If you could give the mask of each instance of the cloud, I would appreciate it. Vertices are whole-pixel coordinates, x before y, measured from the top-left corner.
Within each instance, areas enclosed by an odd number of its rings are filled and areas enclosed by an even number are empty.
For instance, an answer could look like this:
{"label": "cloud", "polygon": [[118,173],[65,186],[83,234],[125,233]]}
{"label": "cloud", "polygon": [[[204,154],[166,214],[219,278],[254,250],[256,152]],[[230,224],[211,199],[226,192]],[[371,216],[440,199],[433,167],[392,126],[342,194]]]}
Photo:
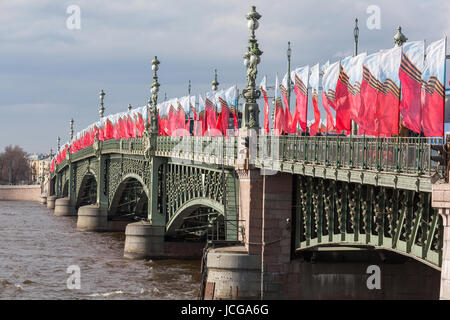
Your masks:
{"label": "cloud", "polygon": [[[245,15],[254,3],[262,17],[256,34],[263,54],[258,76],[268,75],[269,86],[277,72],[281,75],[286,72],[286,55],[287,41],[292,41],[292,67],[339,59],[352,54],[354,18],[358,17],[360,22],[359,49],[370,53],[393,46],[392,39],[399,24],[410,40],[426,39],[430,42],[441,38],[445,32],[450,34],[449,5],[445,0],[363,1],[340,0],[336,1],[253,1],[231,0],[226,1],[174,0],[131,0],[125,1],[87,0],[57,1],[51,0],[13,0],[0,2],[2,57],[0,61],[0,111],[16,106],[8,119],[0,116],[0,127],[32,122],[25,111],[33,106],[32,112],[48,106],[52,111],[39,119],[42,140],[30,142],[31,132],[25,131],[34,126],[26,126],[24,131],[12,137],[0,136],[0,147],[13,143],[21,145],[30,152],[46,151],[56,140],[54,136],[67,134],[67,122],[74,116],[78,128],[95,120],[98,115],[98,92],[103,88],[106,92],[107,114],[124,110],[129,102],[135,106],[142,106],[150,96],[149,86],[152,80],[150,61],[156,54],[161,62],[159,74],[161,85],[160,97],[167,93],[168,98],[186,95],[188,79],[192,81],[192,92],[203,93],[210,89],[214,69],[218,69],[220,87],[236,84],[242,89],[245,79],[245,70],[242,63],[242,56],[248,44],[249,31],[246,25]],[[79,5],[81,10],[81,30],[67,30],[67,5]],[[381,30],[369,30],[366,26],[367,15],[366,10],[369,5],[378,5],[381,11]]]}

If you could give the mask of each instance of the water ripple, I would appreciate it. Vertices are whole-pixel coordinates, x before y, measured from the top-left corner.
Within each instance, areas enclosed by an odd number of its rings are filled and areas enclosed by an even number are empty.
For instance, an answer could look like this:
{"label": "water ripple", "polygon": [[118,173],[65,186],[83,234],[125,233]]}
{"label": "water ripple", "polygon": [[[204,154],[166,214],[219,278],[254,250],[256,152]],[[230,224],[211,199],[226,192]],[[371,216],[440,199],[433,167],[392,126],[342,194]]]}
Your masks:
{"label": "water ripple", "polygon": [[[55,217],[52,211],[37,203],[23,202],[0,201],[0,299],[197,299],[201,276],[200,271],[200,261],[179,261],[175,260],[157,261],[134,261],[122,259],[125,237],[123,233],[86,233],[76,231],[76,217]],[[70,265],[79,265],[81,276],[81,289],[67,289],[68,278],[72,275],[66,272]]]}

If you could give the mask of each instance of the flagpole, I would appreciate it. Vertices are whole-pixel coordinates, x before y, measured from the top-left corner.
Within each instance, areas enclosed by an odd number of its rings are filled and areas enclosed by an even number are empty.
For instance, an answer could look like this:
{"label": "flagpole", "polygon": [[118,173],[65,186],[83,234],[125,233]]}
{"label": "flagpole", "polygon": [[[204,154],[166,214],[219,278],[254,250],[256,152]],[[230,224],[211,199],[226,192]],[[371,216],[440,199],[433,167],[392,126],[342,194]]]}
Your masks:
{"label": "flagpole", "polygon": [[444,99],[443,118],[443,140],[445,144],[445,111],[446,103],[445,105],[446,95],[446,81],[447,81],[446,77],[446,73],[447,47],[447,37],[445,34],[445,48],[444,71]]}
{"label": "flagpole", "polygon": [[287,68],[287,89],[288,107],[290,113],[290,102],[291,88],[291,84],[290,67],[291,53],[292,51],[290,45],[290,41],[288,41],[287,57],[288,61]]}
{"label": "flagpole", "polygon": [[[400,25],[397,30],[397,34],[393,37],[393,41],[395,45],[395,46],[400,47],[404,46],[402,45],[409,39],[402,33]],[[398,125],[399,131],[397,137],[397,149],[396,170],[399,171],[400,169],[399,164],[400,158],[399,160],[400,131],[400,127],[402,127],[402,121],[400,112],[400,108],[399,107],[398,118]],[[402,91],[401,81],[400,84],[400,96]],[[419,146],[419,159],[420,157],[420,144]],[[419,142],[420,140],[420,132],[419,134]]]}
{"label": "flagpole", "polygon": [[[358,54],[358,45],[359,33],[358,20],[356,17],[355,21],[354,36],[354,52],[353,56],[356,57]],[[357,124],[352,119],[351,122],[351,130],[350,139],[352,139],[352,134],[358,135],[357,134]],[[350,157],[350,164],[352,163],[351,156]]]}

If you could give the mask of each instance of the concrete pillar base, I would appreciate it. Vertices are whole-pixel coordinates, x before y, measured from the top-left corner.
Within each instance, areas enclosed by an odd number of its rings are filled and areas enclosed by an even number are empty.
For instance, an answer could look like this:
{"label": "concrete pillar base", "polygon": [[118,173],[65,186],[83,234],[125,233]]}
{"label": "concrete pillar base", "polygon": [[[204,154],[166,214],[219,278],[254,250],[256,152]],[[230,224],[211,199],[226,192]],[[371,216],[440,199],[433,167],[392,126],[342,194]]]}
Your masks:
{"label": "concrete pillar base", "polygon": [[437,208],[442,219],[444,230],[443,240],[441,276],[440,299],[443,300],[450,300],[450,184],[446,183],[444,184],[436,184],[432,186],[432,207]]}
{"label": "concrete pillar base", "polygon": [[47,195],[43,194],[41,194],[40,199],[40,204],[47,204]]}
{"label": "concrete pillar base", "polygon": [[54,209],[55,207],[55,202],[57,198],[57,197],[53,195],[54,196],[48,196],[46,200],[48,210],[49,209]]}
{"label": "concrete pillar base", "polygon": [[144,259],[151,258],[155,259],[164,257],[164,242],[165,226],[154,226],[147,222],[142,221],[134,223],[128,224],[125,231],[126,238],[124,252],[124,258],[131,259]]}
{"label": "concrete pillar base", "polygon": [[75,216],[77,215],[75,210],[73,206],[72,206],[69,197],[64,197],[66,198],[62,198],[56,199],[55,204],[54,216]]}
{"label": "concrete pillar base", "polygon": [[261,285],[261,256],[247,254],[245,247],[229,247],[209,250],[207,256],[207,276],[204,300],[230,299],[260,299]]}
{"label": "concrete pillar base", "polygon": [[95,205],[88,205],[80,207],[78,211],[77,230],[82,231],[107,231],[108,229],[107,214],[107,210],[103,209],[100,209],[98,205],[94,204]]}

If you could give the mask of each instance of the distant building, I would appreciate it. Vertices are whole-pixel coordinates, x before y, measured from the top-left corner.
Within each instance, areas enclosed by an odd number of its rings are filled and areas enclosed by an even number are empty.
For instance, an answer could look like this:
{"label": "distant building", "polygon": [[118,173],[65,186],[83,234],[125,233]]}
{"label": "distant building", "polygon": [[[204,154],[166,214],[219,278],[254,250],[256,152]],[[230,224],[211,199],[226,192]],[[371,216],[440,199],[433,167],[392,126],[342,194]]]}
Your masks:
{"label": "distant building", "polygon": [[50,170],[51,156],[48,154],[39,154],[35,153],[30,155],[29,154],[27,158],[31,169],[30,183],[35,184],[40,184],[44,182],[44,177],[48,174]]}

